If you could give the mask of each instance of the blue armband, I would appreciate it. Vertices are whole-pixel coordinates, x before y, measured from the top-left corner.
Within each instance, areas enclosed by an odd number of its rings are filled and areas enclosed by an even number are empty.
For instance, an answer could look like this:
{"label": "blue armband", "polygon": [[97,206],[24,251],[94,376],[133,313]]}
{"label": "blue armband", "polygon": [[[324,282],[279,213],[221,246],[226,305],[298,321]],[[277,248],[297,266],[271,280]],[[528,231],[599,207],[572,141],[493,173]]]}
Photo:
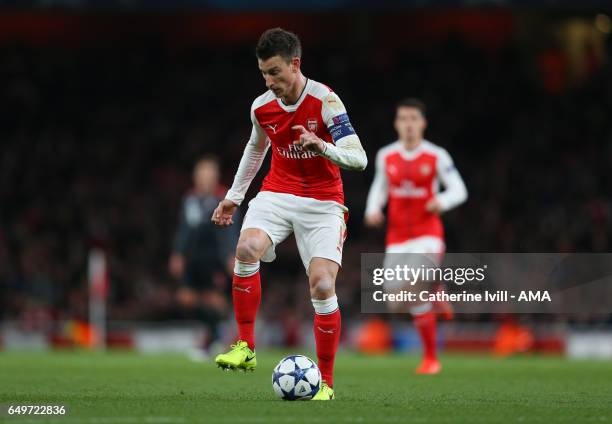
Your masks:
{"label": "blue armband", "polygon": [[333,117],[333,124],[329,127],[329,131],[335,144],[339,140],[347,136],[356,134],[346,113],[340,115]]}

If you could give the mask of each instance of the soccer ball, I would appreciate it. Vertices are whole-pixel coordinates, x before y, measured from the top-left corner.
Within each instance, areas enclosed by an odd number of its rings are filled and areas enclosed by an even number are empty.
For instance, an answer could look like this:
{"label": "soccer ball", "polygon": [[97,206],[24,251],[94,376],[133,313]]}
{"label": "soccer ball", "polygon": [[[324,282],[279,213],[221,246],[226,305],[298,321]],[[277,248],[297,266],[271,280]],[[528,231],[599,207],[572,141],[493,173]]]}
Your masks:
{"label": "soccer ball", "polygon": [[272,384],[274,391],[278,397],[284,400],[309,400],[316,395],[320,388],[321,382],[321,375],[320,371],[315,363],[307,357],[302,355],[291,355],[282,359],[274,369],[272,376]]}

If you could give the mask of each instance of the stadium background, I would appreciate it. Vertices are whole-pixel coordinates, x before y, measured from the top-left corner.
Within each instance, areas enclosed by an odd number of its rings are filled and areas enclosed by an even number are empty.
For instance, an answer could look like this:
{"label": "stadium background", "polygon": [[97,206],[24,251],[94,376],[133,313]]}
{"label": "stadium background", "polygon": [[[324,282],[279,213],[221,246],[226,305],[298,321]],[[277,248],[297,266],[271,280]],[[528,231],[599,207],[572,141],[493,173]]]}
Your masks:
{"label": "stadium background", "polygon": [[[364,319],[359,310],[359,253],[383,250],[383,233],[367,231],[361,222],[376,149],[394,140],[392,124],[395,102],[405,96],[420,96],[429,106],[428,138],[450,150],[471,194],[467,203],[444,217],[449,252],[608,252],[612,242],[612,192],[609,173],[612,162],[612,54],[610,14],[596,2],[562,2],[554,9],[543,9],[544,3],[511,2],[502,7],[467,8],[462,1],[447,1],[444,8],[387,2],[356,2],[352,13],[346,3],[301,3],[279,12],[277,1],[257,6],[239,2],[181,3],[173,8],[145,2],[26,2],[2,2],[0,13],[0,291],[1,345],[6,349],[82,345],[77,329],[88,317],[87,255],[93,246],[103,247],[109,262],[110,290],[108,294],[109,345],[138,346],[146,328],[148,349],[182,349],[189,345],[182,336],[185,327],[198,333],[198,323],[180,322],[174,295],[178,283],[168,276],[167,263],[182,197],[189,188],[194,159],[208,152],[221,158],[224,184],[229,187],[250,130],[248,111],[253,98],[265,90],[252,50],[261,31],[277,24],[299,33],[304,45],[303,73],[329,85],[341,96],[371,161],[365,173],[344,173],[346,201],[351,213],[344,267],[337,284],[345,325],[344,346],[356,347]],[[308,344],[312,312],[306,279],[294,244],[290,239],[278,249],[278,261],[263,267],[263,299],[259,332],[263,345]],[[597,334],[595,354],[612,355],[609,327],[612,317],[585,313],[581,314],[520,316],[515,322],[535,335],[529,349],[563,352],[574,336]],[[446,328],[446,348],[492,349],[501,317],[465,315]],[[392,319],[396,348],[415,348],[408,324]],[[262,168],[249,193],[253,197],[266,170]],[[231,338],[233,324],[229,316],[226,334]],[[170,334],[176,337],[164,345],[162,336]]]}

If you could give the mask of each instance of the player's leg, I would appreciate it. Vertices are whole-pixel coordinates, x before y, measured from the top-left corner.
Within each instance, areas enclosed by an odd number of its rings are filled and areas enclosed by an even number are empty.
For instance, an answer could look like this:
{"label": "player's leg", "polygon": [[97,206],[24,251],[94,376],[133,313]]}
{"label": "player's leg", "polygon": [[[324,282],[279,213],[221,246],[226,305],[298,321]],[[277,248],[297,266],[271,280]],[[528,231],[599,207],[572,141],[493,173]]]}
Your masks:
{"label": "player's leg", "polygon": [[232,287],[232,293],[233,305],[239,333],[239,340],[228,353],[217,356],[216,361],[219,366],[228,369],[254,369],[256,364],[255,355],[255,337],[254,333],[255,321],[261,298],[261,286],[259,270],[260,261],[270,262],[275,259],[274,248],[286,238],[293,231],[291,223],[287,216],[287,207],[285,198],[277,193],[261,192],[249,203],[249,208],[244,219],[240,236],[236,250],[236,257]]}
{"label": "player's leg", "polygon": [[208,329],[207,336],[200,346],[188,351],[189,357],[195,361],[202,361],[208,359],[210,346],[218,339],[218,325],[227,309],[226,296],[216,291],[213,286],[214,270],[207,264],[194,258],[187,261],[182,280],[182,285],[177,292],[177,300],[180,307],[179,311],[182,318],[199,321]]}
{"label": "player's leg", "polygon": [[203,340],[203,344],[196,349],[192,349],[188,352],[191,360],[198,361],[208,360],[210,351],[215,349],[219,342],[219,324],[223,318],[227,313],[228,304],[226,294],[220,292],[211,288],[198,290],[196,294],[198,303],[197,307],[192,318],[202,323],[208,330],[206,339]]}
{"label": "player's leg", "polygon": [[256,365],[254,328],[257,313],[261,300],[261,284],[259,272],[260,260],[266,251],[272,246],[272,242],[267,234],[262,230],[254,228],[248,228],[241,232],[236,251],[236,257],[232,282],[232,296],[234,312],[239,334],[238,340],[229,352],[218,355],[215,360],[219,367],[227,369],[236,369],[253,370]]}
{"label": "player's leg", "polygon": [[436,315],[432,309],[432,303],[425,303],[419,307],[418,306],[411,309],[412,314],[415,327],[419,335],[423,348],[423,357],[421,362],[415,371],[418,374],[423,374],[432,375],[441,372],[441,365],[437,356],[437,320]]}
{"label": "player's leg", "polygon": [[[452,307],[449,303],[442,304],[434,302],[432,303],[424,303],[420,309],[417,307],[411,311],[417,331],[418,331],[423,345],[423,358],[421,363],[415,371],[417,374],[432,375],[438,374],[441,371],[442,367],[437,355],[437,320],[440,315],[449,319],[453,316]],[[445,249],[444,241],[436,237],[423,237],[423,239],[418,241],[415,250],[420,252],[427,258],[428,266],[434,265],[438,267],[441,263]],[[439,284],[433,281],[427,281],[432,286],[437,285],[436,290],[439,289]]]}
{"label": "player's leg", "polygon": [[232,283],[232,296],[235,316],[237,323],[239,335],[239,340],[245,341],[251,350],[255,350],[254,326],[257,313],[261,300],[260,259],[273,243],[263,230],[253,228],[242,230],[236,249],[236,258]]}
{"label": "player's leg", "polygon": [[333,374],[335,358],[340,338],[341,328],[341,316],[335,289],[336,277],[341,264],[343,243],[346,235],[346,226],[344,218],[345,208],[334,202],[322,202],[310,199],[302,203],[293,223],[296,240],[302,261],[309,277],[310,292],[315,314],[313,327],[319,368],[325,383],[313,400],[330,400],[334,398],[334,393],[332,388],[334,381]]}
{"label": "player's leg", "polygon": [[[441,366],[437,357],[437,315],[434,311],[432,302],[413,301],[407,308],[402,304],[398,302],[389,303],[389,308],[390,312],[403,314],[408,313],[412,314],[413,321],[423,348],[423,358],[421,363],[416,370],[416,374],[435,374],[441,371]],[[396,284],[385,282],[385,291],[391,293],[398,293],[402,291],[411,292],[418,292],[414,288],[419,286],[419,282],[414,286],[407,284]]]}
{"label": "player's leg", "polygon": [[[341,316],[335,289],[335,281],[339,267],[337,263],[327,259],[315,257],[311,260],[309,270],[309,281],[311,298],[315,312],[314,321],[314,332],[318,364],[323,380],[329,388],[333,388],[333,374],[335,358],[339,343],[341,330]],[[334,397],[332,393],[327,396]]]}
{"label": "player's leg", "polygon": [[[438,374],[441,370],[441,365],[437,356],[437,316],[432,303],[418,300],[410,304],[409,312],[413,317],[414,324],[423,347],[423,355],[422,362],[415,371],[418,374]],[[387,250],[385,261],[396,262],[401,262],[417,269],[422,266],[429,267],[439,265],[444,246],[442,240],[432,237],[421,237],[405,243],[401,246],[391,247]],[[422,284],[433,284],[428,281],[421,281],[413,286],[407,285],[400,288],[413,291]]]}
{"label": "player's leg", "polygon": [[[454,319],[454,309],[452,305],[449,301],[445,300],[437,300],[433,302],[433,310],[438,318],[445,321],[450,321]],[[441,280],[436,283],[436,292],[440,292],[447,291],[447,287]],[[443,260],[444,254],[444,249],[437,254],[437,259],[439,264],[441,264]]]}

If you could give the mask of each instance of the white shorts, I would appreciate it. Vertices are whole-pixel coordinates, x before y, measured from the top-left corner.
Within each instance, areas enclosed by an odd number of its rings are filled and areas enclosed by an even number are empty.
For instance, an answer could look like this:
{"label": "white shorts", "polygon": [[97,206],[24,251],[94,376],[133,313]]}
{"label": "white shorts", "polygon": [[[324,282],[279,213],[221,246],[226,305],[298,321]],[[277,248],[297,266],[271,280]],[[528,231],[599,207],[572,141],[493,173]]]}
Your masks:
{"label": "white shorts", "polygon": [[317,257],[329,259],[341,266],[343,244],[346,237],[345,214],[349,209],[333,201],[321,201],[316,199],[297,196],[291,194],[262,191],[248,203],[248,209],[241,230],[255,228],[264,231],[271,239],[272,245],[264,254],[261,260],[265,262],[271,262],[276,258],[275,247],[282,242],[293,232],[296,240],[300,256],[307,273],[312,258]]}
{"label": "white shorts", "polygon": [[433,236],[423,236],[411,239],[401,243],[388,245],[386,248],[386,253],[416,253],[425,254],[437,263],[440,264],[444,255],[446,247],[443,239]]}
{"label": "white shorts", "polygon": [[[417,269],[423,266],[427,268],[440,266],[445,252],[445,243],[441,238],[433,236],[423,236],[407,240],[407,241],[387,246],[384,264],[384,268],[394,268],[398,265],[402,267],[405,265],[412,268]],[[392,281],[385,282],[385,289],[390,292],[394,292],[398,290],[407,288],[404,282]]]}

